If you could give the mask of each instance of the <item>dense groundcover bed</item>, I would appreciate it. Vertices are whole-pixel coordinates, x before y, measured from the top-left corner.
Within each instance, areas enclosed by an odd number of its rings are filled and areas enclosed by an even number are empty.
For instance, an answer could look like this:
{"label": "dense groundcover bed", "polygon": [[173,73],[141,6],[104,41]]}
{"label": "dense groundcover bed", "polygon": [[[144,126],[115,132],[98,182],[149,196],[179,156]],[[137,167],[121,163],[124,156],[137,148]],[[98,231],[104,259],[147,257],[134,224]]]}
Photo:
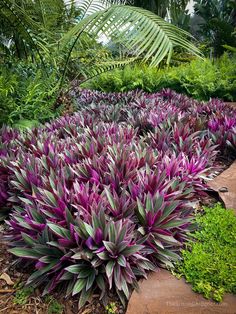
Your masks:
{"label": "dense groundcover bed", "polygon": [[44,286],[44,294],[60,287],[67,295],[79,295],[81,307],[93,293],[98,293],[105,302],[107,290],[113,289],[123,301],[129,297],[130,291],[137,286],[137,280],[146,276],[147,272],[159,266],[171,266],[179,257],[179,252],[188,238],[188,233],[195,228],[192,201],[204,193],[206,188],[205,177],[215,165],[216,158],[235,154],[236,145],[236,110],[225,105],[220,100],[212,100],[207,103],[200,103],[166,89],[154,95],[137,92],[119,94],[106,94],[84,90],[75,95],[78,103],[78,112],[55,120],[45,126],[22,133],[8,127],[3,127],[0,131],[1,144],[0,149],[0,205],[2,214],[10,213],[7,222],[9,229],[6,235],[12,253],[33,265],[35,270],[28,280],[28,286]]}

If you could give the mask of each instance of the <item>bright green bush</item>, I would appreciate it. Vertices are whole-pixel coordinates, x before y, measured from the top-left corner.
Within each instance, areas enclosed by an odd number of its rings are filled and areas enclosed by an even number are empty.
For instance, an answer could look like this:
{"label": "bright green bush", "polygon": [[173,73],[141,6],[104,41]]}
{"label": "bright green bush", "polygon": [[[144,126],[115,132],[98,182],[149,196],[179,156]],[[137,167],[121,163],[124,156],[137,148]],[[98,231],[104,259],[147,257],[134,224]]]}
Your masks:
{"label": "bright green bush", "polygon": [[148,92],[156,92],[164,88],[170,88],[180,93],[186,94],[200,100],[207,100],[210,98],[221,98],[227,101],[231,101],[236,100],[236,57],[230,57],[226,54],[214,62],[208,59],[203,60],[199,59],[194,60],[189,63],[177,67],[165,68],[163,69],[151,68],[145,65],[126,66],[123,70],[118,69],[105,73],[86,83],[83,86],[87,88],[99,90],[107,92],[114,91],[116,92],[133,90],[134,89],[142,89]]}
{"label": "bright green bush", "polygon": [[29,121],[33,121],[32,125],[38,121],[40,122],[44,122],[55,116],[54,106],[57,89],[57,81],[55,73],[50,73],[47,77],[44,71],[31,64],[30,65],[20,62],[22,63],[16,63],[0,66],[0,125],[4,123],[9,124],[25,125]]}
{"label": "bright green bush", "polygon": [[199,228],[197,232],[195,232],[194,237],[196,241],[193,241],[186,250],[182,251],[183,260],[177,267],[177,271],[186,278],[186,281],[192,284],[194,291],[201,293],[207,298],[211,298],[217,301],[221,301],[225,292],[236,293],[236,217],[233,211],[224,209],[218,202],[213,208],[204,207],[204,214],[202,215],[198,214],[197,221]]}

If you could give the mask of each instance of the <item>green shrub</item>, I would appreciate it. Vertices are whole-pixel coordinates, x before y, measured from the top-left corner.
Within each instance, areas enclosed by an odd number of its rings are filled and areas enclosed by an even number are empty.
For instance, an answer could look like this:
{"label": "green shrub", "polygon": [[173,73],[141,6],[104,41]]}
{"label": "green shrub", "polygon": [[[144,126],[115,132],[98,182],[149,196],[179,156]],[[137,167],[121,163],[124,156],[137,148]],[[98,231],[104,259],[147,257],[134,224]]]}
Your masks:
{"label": "green shrub", "polygon": [[118,312],[118,307],[117,307],[115,302],[112,302],[110,303],[105,307],[107,314],[117,314]]}
{"label": "green shrub", "polygon": [[199,59],[194,60],[189,63],[174,67],[161,69],[151,68],[145,65],[126,66],[123,70],[118,69],[105,73],[86,83],[84,83],[83,87],[109,92],[111,91],[120,92],[136,89],[142,89],[148,92],[156,92],[164,88],[170,88],[180,93],[186,94],[200,100],[207,100],[210,98],[221,98],[227,101],[231,101],[236,100],[236,57],[230,57],[226,54],[214,62],[208,59],[203,60]]}
{"label": "green shrub", "polygon": [[2,65],[0,68],[0,125],[4,123],[7,124],[19,124],[19,126],[29,124],[27,121],[33,120],[34,125],[37,121],[44,122],[55,116],[55,111],[53,107],[56,98],[57,86],[57,81],[56,74],[52,72],[47,77],[44,71],[31,64],[29,65],[21,62],[9,65]]}
{"label": "green shrub", "polygon": [[48,303],[48,307],[47,314],[62,314],[63,312],[63,305],[58,302],[54,297],[49,295],[45,297],[45,302]]}
{"label": "green shrub", "polygon": [[19,305],[25,305],[27,302],[29,298],[32,294],[34,291],[35,290],[31,287],[21,287],[21,288],[17,290],[15,296],[13,300],[13,303]]}
{"label": "green shrub", "polygon": [[225,292],[236,293],[236,217],[233,211],[224,209],[218,202],[213,208],[204,207],[204,214],[202,215],[198,214],[197,221],[199,228],[197,232],[195,232],[194,237],[196,241],[190,242],[188,249],[182,251],[182,255],[183,259],[181,263],[177,265],[177,272],[185,277],[187,282],[191,283],[194,291],[201,293],[207,298],[211,298],[217,301],[221,301]]}

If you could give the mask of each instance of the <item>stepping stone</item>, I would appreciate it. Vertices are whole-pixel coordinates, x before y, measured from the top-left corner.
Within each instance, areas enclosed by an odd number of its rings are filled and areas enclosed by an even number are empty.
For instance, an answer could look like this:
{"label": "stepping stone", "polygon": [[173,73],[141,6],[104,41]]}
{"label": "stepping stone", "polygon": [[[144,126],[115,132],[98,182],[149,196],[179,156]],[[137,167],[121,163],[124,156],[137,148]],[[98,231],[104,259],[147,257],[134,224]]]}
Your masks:
{"label": "stepping stone", "polygon": [[162,269],[155,273],[151,273],[147,280],[140,281],[140,292],[133,292],[133,293],[129,301],[126,314],[219,314],[236,314],[236,296],[230,294],[226,295],[221,303],[217,303],[206,299],[200,294],[193,292],[190,285],[186,283],[184,279],[177,279],[168,271]]}
{"label": "stepping stone", "polygon": [[236,212],[236,161],[234,161],[234,162],[229,168],[224,171],[218,176],[211,181],[208,182],[208,186],[212,189],[218,192],[226,207],[226,208],[231,209],[235,209]]}
{"label": "stepping stone", "polygon": [[236,106],[236,102],[225,102],[226,105],[231,106],[235,108]]}

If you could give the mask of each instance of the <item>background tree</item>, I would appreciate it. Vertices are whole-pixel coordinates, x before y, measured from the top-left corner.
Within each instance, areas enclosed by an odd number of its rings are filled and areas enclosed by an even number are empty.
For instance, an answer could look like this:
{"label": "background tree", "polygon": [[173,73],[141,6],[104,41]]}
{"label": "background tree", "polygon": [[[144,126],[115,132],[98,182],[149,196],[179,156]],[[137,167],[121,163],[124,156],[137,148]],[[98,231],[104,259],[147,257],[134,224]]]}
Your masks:
{"label": "background tree", "polygon": [[234,31],[236,24],[236,2],[233,0],[197,0],[195,6],[195,10],[196,16],[200,18],[198,30],[197,32],[200,40],[202,40],[206,42],[208,46],[213,48],[214,57],[220,56],[225,50],[224,45],[236,46],[236,37]]}

